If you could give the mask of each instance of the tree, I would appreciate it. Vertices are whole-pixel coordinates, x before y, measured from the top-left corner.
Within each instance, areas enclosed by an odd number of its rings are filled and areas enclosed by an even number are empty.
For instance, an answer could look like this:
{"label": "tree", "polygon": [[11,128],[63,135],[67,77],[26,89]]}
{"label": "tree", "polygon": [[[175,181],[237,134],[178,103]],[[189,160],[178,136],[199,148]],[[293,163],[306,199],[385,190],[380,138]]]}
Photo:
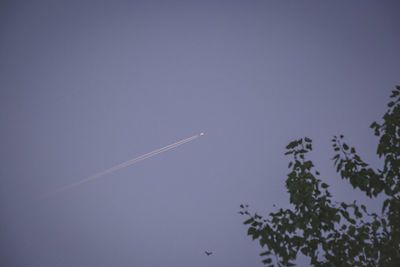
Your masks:
{"label": "tree", "polygon": [[345,144],[343,135],[335,136],[332,140],[334,150],[336,154],[333,158],[336,169],[342,179],[348,180],[351,185],[365,193],[370,198],[375,198],[379,195],[385,195],[380,214],[369,212],[364,205],[359,205],[356,201],[352,203],[336,202],[328,190],[329,186],[318,178],[319,172],[315,170],[313,162],[306,159],[306,154],[312,150],[312,140],[306,137],[289,143],[285,154],[294,157],[287,167],[291,170],[286,181],[286,187],[290,196],[291,208],[269,213],[268,217],[250,213],[247,205],[241,205],[240,214],[250,217],[243,223],[248,225],[248,233],[254,240],[258,240],[261,247],[267,249],[259,255],[265,257],[262,262],[271,266],[295,266],[294,262],[299,251],[310,259],[313,266],[400,266],[400,86],[396,86],[396,90],[392,91],[391,100],[388,104],[388,111],[384,114],[382,125],[374,121],[370,126],[379,140],[377,151],[378,158],[383,158],[383,169],[374,170],[357,154],[355,148]]}

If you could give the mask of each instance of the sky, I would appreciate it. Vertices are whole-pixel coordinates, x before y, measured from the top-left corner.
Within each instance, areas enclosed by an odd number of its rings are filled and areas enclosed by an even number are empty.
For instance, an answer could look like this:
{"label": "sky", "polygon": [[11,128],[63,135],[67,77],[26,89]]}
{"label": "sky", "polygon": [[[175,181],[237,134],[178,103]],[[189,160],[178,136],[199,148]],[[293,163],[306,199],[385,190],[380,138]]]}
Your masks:
{"label": "sky", "polygon": [[[247,229],[242,223],[246,218],[238,214],[240,203],[249,204],[251,210],[263,215],[275,211],[274,206],[289,208],[289,196],[284,186],[290,158],[283,155],[289,141],[305,136],[313,138],[314,150],[310,155],[336,200],[365,202],[372,209],[379,209],[379,200],[369,200],[336,174],[331,158],[334,154],[330,141],[333,135],[343,134],[347,143],[355,146],[361,157],[376,168],[382,163],[375,155],[378,140],[368,126],[375,120],[380,121],[395,85],[400,83],[400,22],[398,1],[216,1],[2,1],[0,5],[0,199],[0,265],[13,267],[94,266],[148,267],[155,266],[262,266],[259,244],[246,235]],[[206,134],[178,147],[46,198],[42,196],[123,162],[200,133]],[[309,260],[300,258],[298,264],[306,267]],[[214,252],[211,256],[204,255],[205,250]]]}

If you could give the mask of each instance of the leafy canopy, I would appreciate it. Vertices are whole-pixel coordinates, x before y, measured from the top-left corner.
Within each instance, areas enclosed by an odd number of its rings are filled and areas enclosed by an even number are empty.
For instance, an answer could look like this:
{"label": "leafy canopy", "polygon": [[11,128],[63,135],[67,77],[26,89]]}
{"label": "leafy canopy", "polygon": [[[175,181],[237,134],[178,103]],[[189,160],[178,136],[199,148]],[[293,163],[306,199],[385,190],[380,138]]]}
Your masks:
{"label": "leafy canopy", "polygon": [[287,145],[285,154],[293,157],[288,166],[290,170],[286,182],[286,187],[290,195],[291,209],[280,209],[276,212],[269,213],[268,217],[264,218],[256,213],[250,213],[247,205],[241,205],[240,214],[250,217],[243,223],[248,226],[248,233],[254,240],[258,240],[265,252],[259,254],[264,258],[262,262],[271,266],[293,266],[299,251],[310,259],[312,266],[400,266],[400,114],[400,86],[396,86],[396,90],[392,91],[391,100],[388,104],[388,111],[384,114],[382,125],[374,121],[370,126],[379,138],[377,154],[384,162],[382,170],[375,170],[362,160],[354,148],[345,143],[343,135],[335,136],[332,141],[335,154],[333,158],[336,170],[344,180],[348,180],[351,185],[365,193],[370,198],[375,198],[379,195],[384,195],[384,199],[380,214],[370,213],[364,205],[360,205],[355,201],[351,203],[337,202],[332,200],[332,196],[328,190],[329,186],[318,178],[319,172],[315,170],[313,162],[306,159],[306,154],[312,150],[312,140],[306,137],[292,142]]}

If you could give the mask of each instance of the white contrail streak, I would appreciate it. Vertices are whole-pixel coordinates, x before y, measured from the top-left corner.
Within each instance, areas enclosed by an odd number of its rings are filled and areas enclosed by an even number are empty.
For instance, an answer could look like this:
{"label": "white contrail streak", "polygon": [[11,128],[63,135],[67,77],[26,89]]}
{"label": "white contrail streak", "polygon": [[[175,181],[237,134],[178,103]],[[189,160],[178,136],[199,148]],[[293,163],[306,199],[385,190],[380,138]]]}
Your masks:
{"label": "white contrail streak", "polygon": [[115,166],[90,176],[84,179],[69,185],[63,187],[53,192],[46,195],[44,196],[49,196],[62,191],[75,187],[82,184],[99,178],[105,175],[123,168],[131,165],[138,162],[156,155],[169,150],[177,147],[183,144],[191,141],[199,137],[199,135],[195,135],[195,136],[190,137],[172,144],[166,146],[156,150],[150,152],[138,157],[129,160],[121,163]]}

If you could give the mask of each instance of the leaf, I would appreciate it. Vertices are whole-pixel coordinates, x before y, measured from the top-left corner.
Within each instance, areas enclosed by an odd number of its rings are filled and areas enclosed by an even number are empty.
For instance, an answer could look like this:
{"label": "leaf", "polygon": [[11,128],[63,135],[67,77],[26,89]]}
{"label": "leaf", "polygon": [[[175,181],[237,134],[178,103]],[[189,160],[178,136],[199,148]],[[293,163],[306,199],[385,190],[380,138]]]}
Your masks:
{"label": "leaf", "polygon": [[387,223],[385,219],[384,219],[382,219],[382,224],[385,229],[387,225]]}
{"label": "leaf", "polygon": [[312,141],[310,138],[306,137],[304,139],[306,142],[311,143]]}
{"label": "leaf", "polygon": [[352,234],[353,236],[356,230],[356,228],[355,227],[351,225],[350,227],[349,225],[349,229],[347,233],[352,236]]}
{"label": "leaf", "polygon": [[382,213],[384,213],[386,209],[386,208],[388,205],[390,201],[390,199],[386,199],[383,204],[382,209]]}
{"label": "leaf", "polygon": [[360,213],[357,209],[354,213],[357,218],[361,218],[362,217],[362,213]]}
{"label": "leaf", "polygon": [[388,103],[388,107],[392,107],[395,103],[392,101]]}
{"label": "leaf", "polygon": [[267,264],[272,262],[272,259],[270,258],[268,258],[262,261],[264,264]]}
{"label": "leaf", "polygon": [[367,212],[366,209],[365,205],[361,205],[361,209],[365,212]]}
{"label": "leaf", "polygon": [[346,149],[346,152],[349,148],[347,144],[345,143],[343,143],[343,147],[345,151]]}
{"label": "leaf", "polygon": [[289,143],[286,147],[286,149],[291,149],[298,145],[298,141],[293,141]]}
{"label": "leaf", "polygon": [[255,228],[254,227],[250,227],[248,230],[248,235],[252,235],[252,236],[256,235],[257,232]]}
{"label": "leaf", "polygon": [[251,218],[247,220],[242,224],[249,224],[253,222],[254,220],[255,219]]}
{"label": "leaf", "polygon": [[338,163],[336,171],[339,172],[339,170],[341,170],[343,164],[343,160],[340,160],[339,165]]}
{"label": "leaf", "polygon": [[321,186],[323,188],[328,188],[329,187],[326,183],[322,183]]}
{"label": "leaf", "polygon": [[266,256],[271,254],[271,252],[269,251],[265,251],[265,252],[258,254],[261,256]]}

